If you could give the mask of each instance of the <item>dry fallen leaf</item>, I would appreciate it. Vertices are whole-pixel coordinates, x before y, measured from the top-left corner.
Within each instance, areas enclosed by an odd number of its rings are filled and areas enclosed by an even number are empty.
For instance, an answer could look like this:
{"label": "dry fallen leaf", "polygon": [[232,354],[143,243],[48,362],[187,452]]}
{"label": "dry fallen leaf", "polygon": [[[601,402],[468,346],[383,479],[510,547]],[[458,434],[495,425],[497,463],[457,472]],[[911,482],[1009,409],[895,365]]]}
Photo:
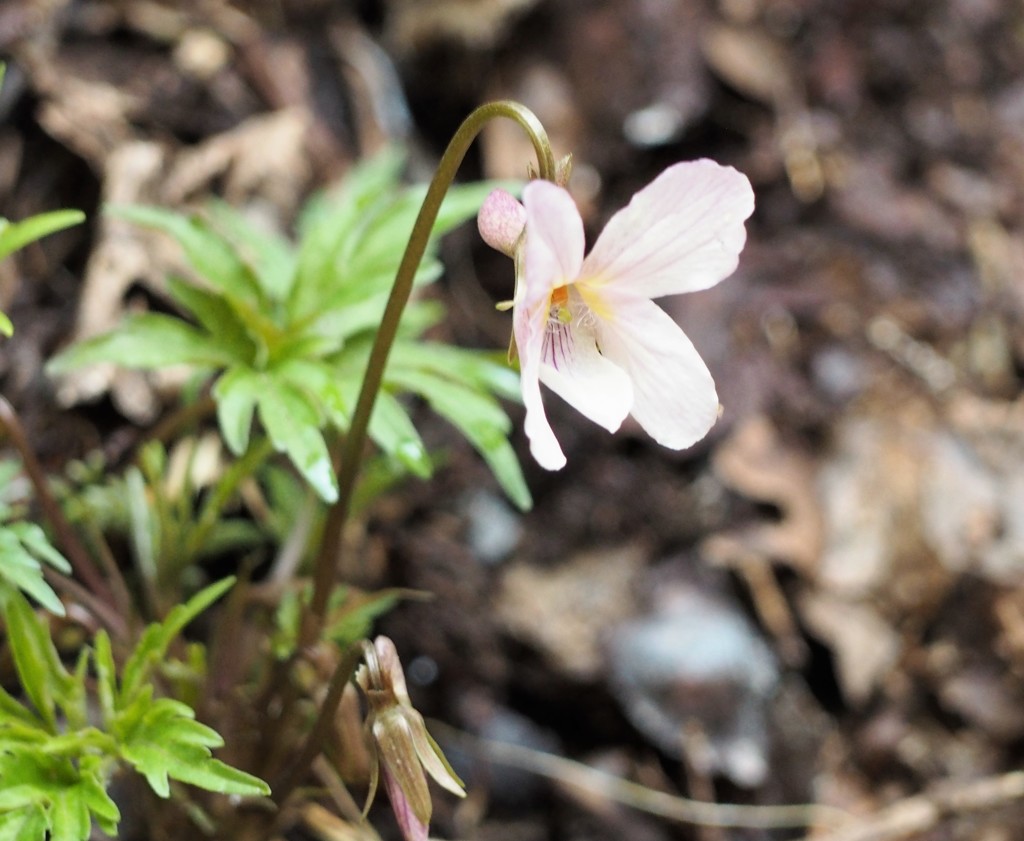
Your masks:
{"label": "dry fallen leaf", "polygon": [[708,551],[717,558],[727,555],[729,550],[726,540],[738,542],[744,550],[765,558],[786,563],[808,578],[814,575],[821,555],[823,537],[821,508],[815,485],[812,465],[808,457],[784,443],[768,419],[760,414],[745,421],[713,452],[713,464],[717,475],[725,486],[754,501],[775,506],[781,512],[778,522],[760,523],[740,531],[717,536],[708,542]]}
{"label": "dry fallen leaf", "polygon": [[[175,152],[150,141],[127,141],[105,152],[102,201],[107,204],[153,204],[171,208],[212,195],[214,182],[222,181],[224,198],[240,207],[255,197],[275,213],[269,224],[281,227],[296,206],[309,175],[303,144],[309,116],[301,109],[289,109],[253,118],[196,146]],[[113,328],[123,318],[126,291],[136,283],[161,296],[165,276],[189,272],[178,247],[168,238],[106,215],[100,223],[98,239],[86,268],[76,327],[71,340],[85,339]],[[98,364],[60,379],[57,397],[65,406],[96,399],[109,390],[119,411],[140,424],[153,421],[160,408],[157,390],[178,388],[180,377],[172,371],[147,374]],[[266,149],[275,149],[275,155],[267,156]]]}

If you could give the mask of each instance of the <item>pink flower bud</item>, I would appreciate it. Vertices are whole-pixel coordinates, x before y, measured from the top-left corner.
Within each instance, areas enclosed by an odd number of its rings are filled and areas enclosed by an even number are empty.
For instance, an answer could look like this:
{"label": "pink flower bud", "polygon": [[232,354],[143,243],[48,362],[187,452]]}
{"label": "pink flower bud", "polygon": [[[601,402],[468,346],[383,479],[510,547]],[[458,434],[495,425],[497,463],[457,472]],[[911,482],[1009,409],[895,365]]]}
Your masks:
{"label": "pink flower bud", "polygon": [[526,210],[513,195],[503,189],[496,189],[490,193],[484,202],[478,215],[478,226],[481,236],[488,245],[510,257],[514,256],[515,250],[526,223]]}

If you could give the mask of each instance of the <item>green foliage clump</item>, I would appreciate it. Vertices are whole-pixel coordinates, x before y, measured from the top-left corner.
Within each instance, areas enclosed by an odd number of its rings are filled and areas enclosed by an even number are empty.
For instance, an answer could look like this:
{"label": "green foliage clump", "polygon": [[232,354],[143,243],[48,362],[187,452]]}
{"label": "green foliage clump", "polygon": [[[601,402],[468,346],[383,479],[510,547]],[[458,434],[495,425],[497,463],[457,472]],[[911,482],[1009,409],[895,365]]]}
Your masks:
{"label": "green foliage clump", "polygon": [[[217,732],[195,720],[192,707],[171,697],[155,697],[158,667],[164,665],[170,646],[187,624],[231,587],[232,578],[211,585],[171,611],[163,622],[150,624],[118,670],[109,636],[100,630],[92,648],[82,647],[73,669],[67,670],[50,636],[50,628],[19,592],[6,592],[2,603],[7,639],[25,701],[20,701],[0,687],[0,839],[43,839],[47,833],[55,841],[86,841],[93,822],[108,835],[115,836],[121,813],[106,789],[114,773],[128,767],[144,777],[157,796],[168,798],[172,779],[215,792],[245,796],[263,796],[270,793],[264,781],[213,758],[210,750],[224,744]],[[195,668],[195,657],[179,668]]]}
{"label": "green foliage clump", "polygon": [[[111,207],[118,216],[167,233],[179,243],[198,279],[171,279],[167,289],[177,305],[195,321],[155,312],[131,316],[114,331],[74,346],[50,362],[50,372],[61,373],[101,360],[144,370],[183,364],[210,374],[220,430],[229,449],[240,457],[252,444],[252,422],[256,416],[274,449],[285,454],[326,503],[338,498],[328,445],[332,435],[348,429],[374,335],[425,190],[400,186],[401,156],[393,151],[355,168],[336,193],[315,198],[301,215],[297,245],[258,228],[243,215],[223,204],[212,204],[203,213],[187,216],[154,207]],[[510,498],[523,508],[530,506],[529,494],[507,436],[512,425],[496,398],[518,399],[518,378],[500,358],[423,339],[424,334],[443,314],[435,303],[420,300],[407,307],[370,424],[369,435],[390,460],[416,476],[429,477],[434,465],[400,395],[417,395],[456,427],[484,457]],[[437,237],[474,215],[493,184],[473,184],[450,190],[433,230],[431,246],[415,277],[420,286],[434,281],[442,272],[437,256]]]}

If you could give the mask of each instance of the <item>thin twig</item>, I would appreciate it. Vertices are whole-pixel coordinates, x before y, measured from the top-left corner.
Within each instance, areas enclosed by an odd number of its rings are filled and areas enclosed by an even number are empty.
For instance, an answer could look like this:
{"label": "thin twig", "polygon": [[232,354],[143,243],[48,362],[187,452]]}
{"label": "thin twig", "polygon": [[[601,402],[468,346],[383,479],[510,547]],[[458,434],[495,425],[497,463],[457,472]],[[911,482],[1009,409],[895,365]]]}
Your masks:
{"label": "thin twig", "polygon": [[1017,771],[953,786],[945,785],[934,791],[900,800],[854,826],[842,829],[825,836],[816,835],[813,841],[898,841],[919,836],[933,829],[944,819],[987,810],[1024,798],[1024,772]]}
{"label": "thin twig", "polygon": [[110,586],[114,601],[114,608],[127,622],[128,618],[136,616],[134,601],[123,574],[101,529],[92,521],[86,521],[81,526],[85,533],[85,537],[93,548],[94,554]]}
{"label": "thin twig", "polygon": [[51,568],[44,568],[43,572],[46,579],[54,589],[65,593],[96,617],[109,632],[117,639],[124,639],[127,635],[127,625],[123,617],[109,605],[73,579]]}
{"label": "thin twig", "polygon": [[823,824],[839,825],[848,824],[852,816],[843,810],[817,804],[767,805],[722,804],[695,800],[658,791],[573,760],[514,744],[478,738],[436,721],[430,721],[430,728],[444,739],[457,743],[466,750],[473,751],[495,763],[524,770],[653,815],[687,824],[705,826],[762,829],[811,827]]}

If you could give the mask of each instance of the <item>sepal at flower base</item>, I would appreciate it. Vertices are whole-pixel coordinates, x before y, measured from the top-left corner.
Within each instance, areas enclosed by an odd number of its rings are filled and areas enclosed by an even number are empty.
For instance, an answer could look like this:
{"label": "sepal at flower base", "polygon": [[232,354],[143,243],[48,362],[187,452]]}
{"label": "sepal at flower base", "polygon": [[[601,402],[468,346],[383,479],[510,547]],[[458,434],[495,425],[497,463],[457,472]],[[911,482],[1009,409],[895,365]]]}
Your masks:
{"label": "sepal at flower base", "polygon": [[356,673],[356,681],[365,694],[369,708],[366,724],[371,756],[371,776],[366,808],[372,803],[379,780],[383,779],[393,811],[407,841],[426,841],[432,806],[426,775],[430,775],[441,786],[460,797],[465,795],[463,783],[454,772],[427,730],[422,716],[413,708],[407,692],[403,671],[393,641],[380,635],[372,643],[364,642],[364,663]]}

